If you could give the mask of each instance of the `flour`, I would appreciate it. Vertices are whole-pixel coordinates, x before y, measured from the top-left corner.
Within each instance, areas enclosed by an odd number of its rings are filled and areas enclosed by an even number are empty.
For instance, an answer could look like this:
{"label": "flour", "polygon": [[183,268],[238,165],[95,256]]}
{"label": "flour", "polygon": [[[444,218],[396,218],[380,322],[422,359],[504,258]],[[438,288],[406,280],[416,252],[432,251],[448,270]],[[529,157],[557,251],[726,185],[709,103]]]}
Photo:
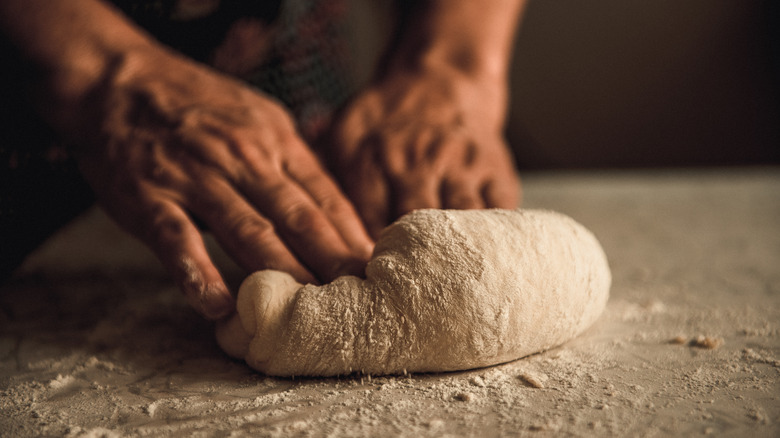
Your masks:
{"label": "flour", "polygon": [[245,358],[250,367],[271,375],[336,375],[356,372],[375,375],[462,370],[498,364],[557,346],[582,332],[599,317],[607,301],[611,279],[606,258],[594,235],[568,217],[550,211],[493,209],[465,211],[421,210],[405,216],[384,230],[366,270],[366,280],[348,275],[323,286],[300,285],[288,274],[276,271],[262,271],[249,277],[238,292],[238,315],[218,328],[219,344],[232,356]]}
{"label": "flour", "polygon": [[[148,250],[125,235],[96,209],[43,248],[26,270],[0,287],[0,437],[78,436],[223,436],[227,437],[396,436],[424,437],[511,436],[529,437],[572,436],[617,438],[627,436],[721,436],[780,437],[780,231],[780,173],[749,179],[731,172],[714,179],[686,169],[670,180],[667,171],[645,178],[623,175],[553,177],[525,174],[525,205],[560,209],[581,221],[598,236],[609,256],[614,281],[605,312],[589,330],[562,346],[498,366],[452,373],[290,379],[265,376],[225,357],[213,340],[213,327],[194,312]],[[723,346],[709,350],[688,345],[698,335],[721,337]],[[233,284],[247,275],[236,267],[222,271]],[[544,388],[529,387],[524,375],[543,383]],[[472,396],[469,402],[453,399],[460,392]]]}

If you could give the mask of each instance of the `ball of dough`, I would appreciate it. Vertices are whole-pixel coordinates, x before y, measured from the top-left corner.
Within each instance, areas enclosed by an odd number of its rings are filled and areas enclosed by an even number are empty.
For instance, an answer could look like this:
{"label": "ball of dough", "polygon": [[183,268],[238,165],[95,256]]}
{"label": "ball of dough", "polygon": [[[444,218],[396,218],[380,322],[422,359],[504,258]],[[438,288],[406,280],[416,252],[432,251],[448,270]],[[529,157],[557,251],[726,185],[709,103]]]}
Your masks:
{"label": "ball of dough", "polygon": [[217,327],[217,341],[228,354],[245,360],[252,368],[270,375],[287,376],[301,375],[328,376],[361,372],[371,375],[462,370],[499,364],[560,345],[581,333],[599,317],[608,299],[611,277],[606,257],[594,235],[570,218],[555,212],[536,210],[415,210],[384,229],[366,269],[366,279],[346,275],[322,286],[298,284],[290,275],[276,271],[260,271],[247,278],[239,290],[236,315]]}

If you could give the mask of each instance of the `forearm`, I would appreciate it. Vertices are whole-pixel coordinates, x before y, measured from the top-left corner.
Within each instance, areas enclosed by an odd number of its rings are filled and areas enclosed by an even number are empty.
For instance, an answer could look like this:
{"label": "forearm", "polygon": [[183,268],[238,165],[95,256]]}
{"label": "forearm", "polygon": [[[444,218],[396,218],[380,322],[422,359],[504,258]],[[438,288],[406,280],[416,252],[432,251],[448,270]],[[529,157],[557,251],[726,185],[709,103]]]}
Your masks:
{"label": "forearm", "polygon": [[505,80],[508,72],[513,39],[527,0],[428,0],[412,6],[404,18],[403,33],[392,53],[388,54],[387,65],[391,71],[397,68],[415,68],[438,67],[451,68],[471,76]]}
{"label": "forearm", "polygon": [[139,31],[120,14],[99,0],[3,0],[0,4],[0,32],[15,50],[15,57],[21,62],[24,73],[22,86],[26,87],[32,103],[55,128],[66,131],[76,128],[75,118],[85,97],[119,64],[128,63],[129,55],[137,48],[153,46],[151,40]]}

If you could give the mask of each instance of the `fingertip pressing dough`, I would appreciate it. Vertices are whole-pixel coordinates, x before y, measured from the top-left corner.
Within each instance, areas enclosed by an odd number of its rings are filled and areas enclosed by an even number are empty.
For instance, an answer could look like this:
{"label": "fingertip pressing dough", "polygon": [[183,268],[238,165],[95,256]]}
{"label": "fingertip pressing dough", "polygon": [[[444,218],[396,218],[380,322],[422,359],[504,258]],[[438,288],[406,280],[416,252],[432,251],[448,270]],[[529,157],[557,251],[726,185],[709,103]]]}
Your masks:
{"label": "fingertip pressing dough", "polygon": [[322,286],[299,284],[287,273],[268,270],[249,275],[239,290],[236,315],[217,326],[217,341],[229,355],[244,359],[252,368],[272,376],[330,376],[359,372],[373,375],[462,370],[498,364],[558,346],[581,333],[599,317],[608,299],[611,277],[606,257],[596,238],[584,227],[565,215],[543,210],[428,210],[415,210],[384,229],[366,269],[366,279],[346,275]]}

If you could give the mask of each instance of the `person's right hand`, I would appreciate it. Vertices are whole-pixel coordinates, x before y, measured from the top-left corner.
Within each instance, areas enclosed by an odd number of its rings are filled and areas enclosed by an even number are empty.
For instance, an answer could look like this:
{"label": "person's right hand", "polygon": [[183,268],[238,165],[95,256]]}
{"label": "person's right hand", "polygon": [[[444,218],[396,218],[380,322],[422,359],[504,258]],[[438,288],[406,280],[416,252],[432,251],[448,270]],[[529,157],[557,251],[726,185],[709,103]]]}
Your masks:
{"label": "person's right hand", "polygon": [[117,222],[152,248],[185,293],[193,307],[210,319],[224,317],[234,309],[234,302],[222,278],[208,254],[193,218],[206,224],[226,251],[246,270],[276,269],[291,273],[300,283],[330,280],[343,273],[360,273],[374,246],[355,211],[304,142],[299,138],[289,115],[279,104],[238,82],[161,49],[138,51],[113,66],[112,73],[91,93],[77,118],[82,147],[76,151],[79,163],[100,204]]}

